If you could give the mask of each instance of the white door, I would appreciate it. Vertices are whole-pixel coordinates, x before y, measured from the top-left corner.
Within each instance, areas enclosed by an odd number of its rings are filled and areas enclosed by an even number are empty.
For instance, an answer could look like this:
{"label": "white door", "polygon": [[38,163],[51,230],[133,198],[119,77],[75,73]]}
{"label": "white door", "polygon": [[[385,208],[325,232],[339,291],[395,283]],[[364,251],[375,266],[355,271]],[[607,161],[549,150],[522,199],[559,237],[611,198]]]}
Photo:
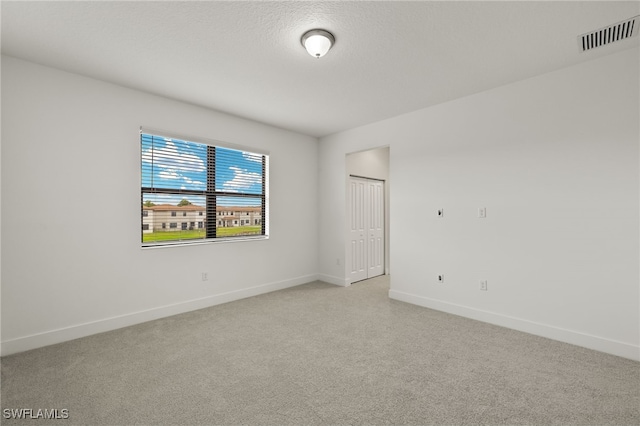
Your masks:
{"label": "white door", "polygon": [[367,181],[368,200],[366,200],[368,213],[365,213],[365,220],[367,224],[368,252],[368,270],[367,279],[384,274],[384,199],[383,182],[379,181]]}
{"label": "white door", "polygon": [[362,178],[350,177],[349,184],[349,210],[350,238],[349,242],[350,260],[350,281],[354,282],[384,274],[384,193],[382,181],[372,180]]}
{"label": "white door", "polygon": [[362,280],[367,278],[366,255],[366,241],[365,208],[366,181],[362,179],[350,178],[349,187],[350,241],[349,249],[350,259],[350,281],[353,282]]}

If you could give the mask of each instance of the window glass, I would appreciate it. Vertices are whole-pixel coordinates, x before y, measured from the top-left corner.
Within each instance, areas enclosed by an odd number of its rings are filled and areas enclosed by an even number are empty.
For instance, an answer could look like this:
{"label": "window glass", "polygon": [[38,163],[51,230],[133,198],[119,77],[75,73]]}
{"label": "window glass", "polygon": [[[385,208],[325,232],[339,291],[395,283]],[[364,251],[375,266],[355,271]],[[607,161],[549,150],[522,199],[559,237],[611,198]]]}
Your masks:
{"label": "window glass", "polygon": [[[266,189],[267,185],[268,156],[212,145],[141,133],[142,212],[143,220],[142,245],[146,246],[181,243],[224,238],[267,236],[266,215],[268,210]],[[181,216],[185,222],[169,222],[169,218]],[[208,221],[208,217],[217,219]]]}

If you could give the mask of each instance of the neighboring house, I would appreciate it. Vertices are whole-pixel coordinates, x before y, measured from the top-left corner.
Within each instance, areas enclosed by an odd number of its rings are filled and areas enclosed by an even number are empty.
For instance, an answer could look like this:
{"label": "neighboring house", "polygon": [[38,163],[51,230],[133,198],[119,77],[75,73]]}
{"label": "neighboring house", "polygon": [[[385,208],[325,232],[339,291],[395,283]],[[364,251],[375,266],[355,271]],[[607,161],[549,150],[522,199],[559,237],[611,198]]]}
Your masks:
{"label": "neighboring house", "polygon": [[[195,205],[178,206],[167,204],[148,206],[143,206],[142,213],[142,229],[143,233],[184,230],[206,229],[206,207]],[[255,225],[262,225],[261,207],[218,206],[216,214],[216,227],[231,227]]]}
{"label": "neighboring house", "polygon": [[261,225],[262,221],[261,212],[261,207],[250,207],[228,206],[219,206],[217,208],[216,227],[227,227]]}

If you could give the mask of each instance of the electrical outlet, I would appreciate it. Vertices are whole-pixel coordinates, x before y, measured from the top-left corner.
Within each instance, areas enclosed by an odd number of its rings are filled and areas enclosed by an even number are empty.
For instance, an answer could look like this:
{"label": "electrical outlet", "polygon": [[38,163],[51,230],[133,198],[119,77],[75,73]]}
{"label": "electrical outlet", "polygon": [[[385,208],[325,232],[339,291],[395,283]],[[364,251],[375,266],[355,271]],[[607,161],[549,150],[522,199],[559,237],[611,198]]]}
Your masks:
{"label": "electrical outlet", "polygon": [[202,276],[202,281],[208,281],[208,273],[206,272],[202,272],[201,278]]}
{"label": "electrical outlet", "polygon": [[438,275],[438,283],[444,283],[444,276],[445,275],[442,274]]}
{"label": "electrical outlet", "polygon": [[480,207],[482,208],[478,208],[478,218],[486,218],[486,207]]}
{"label": "electrical outlet", "polygon": [[480,283],[479,289],[482,291],[488,291],[488,284],[487,280],[481,280]]}
{"label": "electrical outlet", "polygon": [[444,212],[442,208],[440,209],[438,209],[437,212],[437,216],[441,218],[442,216],[443,218]]}

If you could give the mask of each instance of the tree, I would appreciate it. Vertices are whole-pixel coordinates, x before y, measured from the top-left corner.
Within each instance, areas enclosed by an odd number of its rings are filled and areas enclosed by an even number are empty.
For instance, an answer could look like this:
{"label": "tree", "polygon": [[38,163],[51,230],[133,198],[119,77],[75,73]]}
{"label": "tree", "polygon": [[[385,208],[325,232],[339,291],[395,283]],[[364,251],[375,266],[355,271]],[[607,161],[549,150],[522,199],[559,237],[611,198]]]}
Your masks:
{"label": "tree", "polygon": [[152,202],[148,200],[146,201],[145,201],[143,205],[146,207],[151,207],[156,205]]}
{"label": "tree", "polygon": [[176,205],[181,207],[184,206],[191,205],[193,204],[186,199],[183,199]]}

